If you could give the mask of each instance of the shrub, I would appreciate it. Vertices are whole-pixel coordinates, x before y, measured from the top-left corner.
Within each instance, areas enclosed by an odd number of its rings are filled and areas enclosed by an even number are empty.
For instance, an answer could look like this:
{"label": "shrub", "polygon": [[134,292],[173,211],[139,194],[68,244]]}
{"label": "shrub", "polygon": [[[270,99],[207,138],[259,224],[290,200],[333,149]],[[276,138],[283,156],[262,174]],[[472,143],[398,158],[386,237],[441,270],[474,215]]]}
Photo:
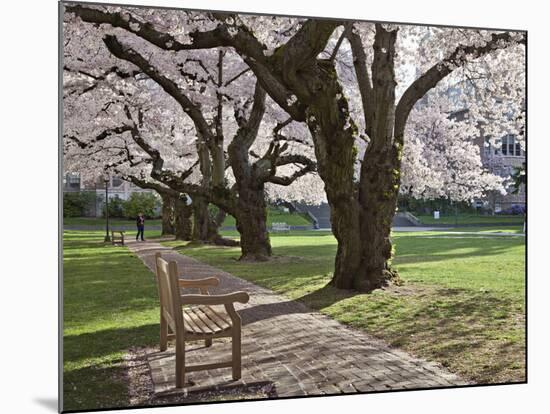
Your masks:
{"label": "shrub", "polygon": [[89,210],[91,209],[95,202],[95,193],[91,192],[70,192],[63,194],[63,217],[79,217],[86,216]]}
{"label": "shrub", "polygon": [[158,211],[160,207],[160,202],[157,196],[152,193],[136,193],[131,194],[130,198],[125,202],[124,211],[124,215],[128,218],[136,218],[139,213],[143,213],[146,218],[153,218],[158,217]]}
{"label": "shrub", "polygon": [[[113,198],[109,197],[109,217],[120,218],[125,217],[126,201],[118,197],[116,194]],[[106,206],[104,202],[102,212],[103,218],[106,214]]]}
{"label": "shrub", "polygon": [[500,212],[499,214],[510,215],[524,215],[526,212],[525,206],[521,205],[512,205],[511,207],[507,209]]}
{"label": "shrub", "polygon": [[400,194],[398,198],[398,206],[400,211],[408,211],[414,214],[419,214],[421,215],[426,214],[431,215],[435,209],[441,213],[446,215],[458,213],[473,214],[477,213],[476,209],[469,203],[465,202],[452,202],[446,198],[442,198],[431,200],[417,199],[407,195]]}

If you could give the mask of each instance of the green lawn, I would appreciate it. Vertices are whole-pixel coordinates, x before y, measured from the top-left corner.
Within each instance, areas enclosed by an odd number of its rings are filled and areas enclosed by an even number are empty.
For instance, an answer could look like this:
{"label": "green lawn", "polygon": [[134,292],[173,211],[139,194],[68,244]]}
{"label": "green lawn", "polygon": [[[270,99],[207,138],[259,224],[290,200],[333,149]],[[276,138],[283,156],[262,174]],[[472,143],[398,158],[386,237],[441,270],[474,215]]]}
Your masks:
{"label": "green lawn", "polygon": [[[306,226],[311,225],[311,222],[307,220],[304,216],[296,213],[286,213],[282,211],[275,208],[268,208],[268,212],[267,223],[269,228],[273,222],[284,222],[292,226]],[[235,226],[235,218],[229,215],[228,215],[224,221],[223,226]]]}
{"label": "green lawn", "polygon": [[470,225],[481,224],[485,225],[494,224],[498,225],[503,224],[523,224],[524,218],[522,215],[498,215],[492,216],[463,214],[459,214],[456,218],[454,214],[445,215],[441,214],[439,219],[434,219],[433,215],[416,215],[422,224],[428,225],[430,224],[453,225],[457,224],[460,225]]}
{"label": "green lawn", "polygon": [[275,257],[271,262],[257,263],[241,263],[234,260],[239,254],[239,248],[204,246],[188,246],[178,242],[167,242],[184,254],[189,255],[306,304],[344,323],[364,330],[418,356],[439,362],[468,379],[477,383],[493,383],[525,380],[524,283],[524,267],[525,239],[521,237],[455,235],[448,232],[394,233],[397,255],[394,261],[405,283],[403,287],[396,287],[367,294],[336,290],[326,286],[330,278],[336,246],[335,238],[329,233],[302,232],[271,236]]}
{"label": "green lawn", "polygon": [[[268,227],[274,222],[285,222],[290,225],[295,226],[306,226],[311,224],[304,216],[297,214],[286,213],[274,208],[268,208]],[[64,226],[83,226],[105,227],[105,218],[85,217],[66,217],[64,220]],[[130,226],[135,226],[135,220],[129,220],[116,218],[114,219],[110,219],[110,224],[115,227],[123,225]],[[223,226],[235,226],[235,218],[228,215],[224,221]],[[146,221],[146,226],[161,226],[161,219],[150,219]]]}
{"label": "green lawn", "polygon": [[158,342],[158,297],[153,275],[138,258],[131,254],[127,249],[103,244],[101,232],[77,232],[65,231],[64,236],[64,302],[63,306],[64,336],[64,410],[117,407],[128,405],[127,388],[124,378],[123,357],[130,347],[152,345]]}
{"label": "green lawn", "polygon": [[[186,246],[179,242],[166,242],[182,252],[300,301],[342,322],[364,330],[418,356],[441,362],[452,370],[478,383],[524,380],[524,250],[524,237],[463,236],[448,232],[396,233],[397,255],[395,262],[405,282],[404,286],[366,294],[335,290],[325,286],[330,277],[336,245],[332,233],[311,231],[271,235],[275,256],[272,261],[261,263],[241,263],[234,260],[239,254],[238,248]],[[123,357],[131,347],[156,346],[158,339],[158,303],[153,274],[127,249],[104,244],[102,232],[66,231],[64,237],[64,410],[120,407],[128,404]],[[237,236],[237,232],[225,232],[225,236]]]}
{"label": "green lawn", "polygon": [[[65,226],[84,226],[105,227],[106,219],[99,217],[100,218],[92,217],[65,217],[63,220]],[[136,222],[135,219],[110,218],[110,224],[114,227],[122,225],[129,226],[135,226]],[[161,226],[161,219],[146,219],[146,226]]]}
{"label": "green lawn", "polygon": [[475,226],[455,227],[451,227],[444,230],[440,230],[436,229],[435,231],[451,232],[451,233],[455,232],[479,233],[481,236],[484,233],[502,233],[523,234],[523,225],[502,225],[500,226]]}

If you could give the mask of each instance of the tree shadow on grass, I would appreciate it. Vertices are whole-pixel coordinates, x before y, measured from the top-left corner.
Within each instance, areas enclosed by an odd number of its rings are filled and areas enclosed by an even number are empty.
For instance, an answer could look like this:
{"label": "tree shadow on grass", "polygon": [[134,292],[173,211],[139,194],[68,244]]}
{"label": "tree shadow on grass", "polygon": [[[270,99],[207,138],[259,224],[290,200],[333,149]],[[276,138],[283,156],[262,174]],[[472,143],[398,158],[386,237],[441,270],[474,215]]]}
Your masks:
{"label": "tree shadow on grass", "polygon": [[63,411],[121,408],[129,406],[129,401],[127,388],[126,371],[125,367],[120,362],[118,365],[106,367],[100,365],[96,365],[69,371],[63,373]]}
{"label": "tree shadow on grass", "polygon": [[[488,239],[477,239],[473,238],[432,240],[406,236],[395,239],[396,250],[395,265],[403,265],[466,259],[498,255],[506,253],[510,249],[524,244],[520,240]],[[322,236],[322,241],[309,244],[294,244],[278,246],[274,242],[273,252],[276,257],[300,257],[306,261],[311,260],[322,266],[326,263],[326,268],[319,271],[324,272],[332,272],[337,246],[333,238]],[[235,261],[240,256],[240,250],[234,247],[214,246],[180,245],[172,247],[177,251],[208,262],[210,255],[215,255],[216,259],[214,265],[224,266],[226,260],[230,264],[241,264]],[[271,262],[249,263],[242,263],[243,266],[256,266],[260,267]],[[304,237],[305,242],[310,237]]]}
{"label": "tree shadow on grass", "polygon": [[63,352],[64,362],[77,361],[83,358],[101,358],[119,352],[125,351],[131,347],[153,345],[158,341],[159,329],[159,324],[149,324],[130,328],[108,329],[76,335],[65,335],[63,338]]}
{"label": "tree shadow on grass", "polygon": [[[517,303],[508,298],[466,289],[433,288],[421,294],[406,297],[386,299],[379,308],[369,312],[374,307],[367,305],[358,310],[365,312],[364,320],[355,320],[352,324],[367,330],[377,336],[381,336],[393,346],[405,348],[427,359],[434,359],[450,367],[453,371],[461,373],[477,383],[493,383],[513,381],[521,381],[524,377],[525,333],[523,323],[516,321],[517,311]],[[342,309],[337,316],[345,316],[346,309]]]}
{"label": "tree shadow on grass", "polygon": [[400,294],[400,287],[369,294],[339,290],[327,285],[292,301],[267,303],[240,310],[244,325],[285,315],[309,312],[313,310],[321,311],[330,307],[330,315],[337,320],[346,321],[350,325],[387,341],[390,345],[405,349],[421,357],[440,362],[478,384],[525,381],[525,335],[523,317],[518,311],[522,304],[508,297],[467,289],[424,286],[415,291],[415,286],[408,286],[407,294]]}
{"label": "tree shadow on grass", "polygon": [[333,288],[332,286],[327,285],[295,300],[290,300],[282,302],[276,300],[270,303],[262,304],[257,305],[239,310],[239,315],[241,316],[243,325],[251,324],[256,322],[273,318],[284,315],[299,313],[307,313],[313,310],[319,310],[345,299],[346,299],[362,293],[351,290],[341,290]]}
{"label": "tree shadow on grass", "polygon": [[337,289],[328,284],[320,288],[297,299],[297,301],[310,308],[316,310],[320,310],[346,299],[354,297],[358,295],[367,295],[369,294],[353,290]]}

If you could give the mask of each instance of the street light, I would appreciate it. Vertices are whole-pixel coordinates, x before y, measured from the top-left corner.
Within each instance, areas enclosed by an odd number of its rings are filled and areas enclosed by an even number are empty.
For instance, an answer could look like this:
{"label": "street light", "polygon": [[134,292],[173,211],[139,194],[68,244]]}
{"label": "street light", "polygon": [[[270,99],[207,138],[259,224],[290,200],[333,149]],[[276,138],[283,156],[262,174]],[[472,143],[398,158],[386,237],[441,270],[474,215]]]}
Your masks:
{"label": "street light", "polygon": [[111,240],[109,234],[109,206],[108,191],[109,177],[105,176],[104,180],[105,186],[105,205],[106,225],[106,234],[104,240],[106,242],[110,242]]}

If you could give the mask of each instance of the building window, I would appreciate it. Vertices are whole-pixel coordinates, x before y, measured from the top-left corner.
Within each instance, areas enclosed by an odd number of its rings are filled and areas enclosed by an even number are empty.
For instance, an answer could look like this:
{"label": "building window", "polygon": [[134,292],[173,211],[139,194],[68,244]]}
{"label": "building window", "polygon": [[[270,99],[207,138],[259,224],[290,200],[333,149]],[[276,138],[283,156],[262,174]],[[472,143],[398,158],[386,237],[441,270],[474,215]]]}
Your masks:
{"label": "building window", "polygon": [[518,156],[516,157],[522,156],[522,151],[519,142],[516,142],[514,135],[507,135],[501,138],[501,151],[502,155],[507,156]]}
{"label": "building window", "polygon": [[65,182],[66,187],[73,189],[79,189],[80,187],[80,175],[77,173],[70,173],[66,174],[64,182]]}
{"label": "building window", "polygon": [[78,173],[69,173],[68,176],[68,182],[71,184],[75,184],[80,183],[80,177]]}
{"label": "building window", "polygon": [[123,183],[122,179],[121,179],[117,177],[113,177],[112,180],[112,187],[119,187]]}

